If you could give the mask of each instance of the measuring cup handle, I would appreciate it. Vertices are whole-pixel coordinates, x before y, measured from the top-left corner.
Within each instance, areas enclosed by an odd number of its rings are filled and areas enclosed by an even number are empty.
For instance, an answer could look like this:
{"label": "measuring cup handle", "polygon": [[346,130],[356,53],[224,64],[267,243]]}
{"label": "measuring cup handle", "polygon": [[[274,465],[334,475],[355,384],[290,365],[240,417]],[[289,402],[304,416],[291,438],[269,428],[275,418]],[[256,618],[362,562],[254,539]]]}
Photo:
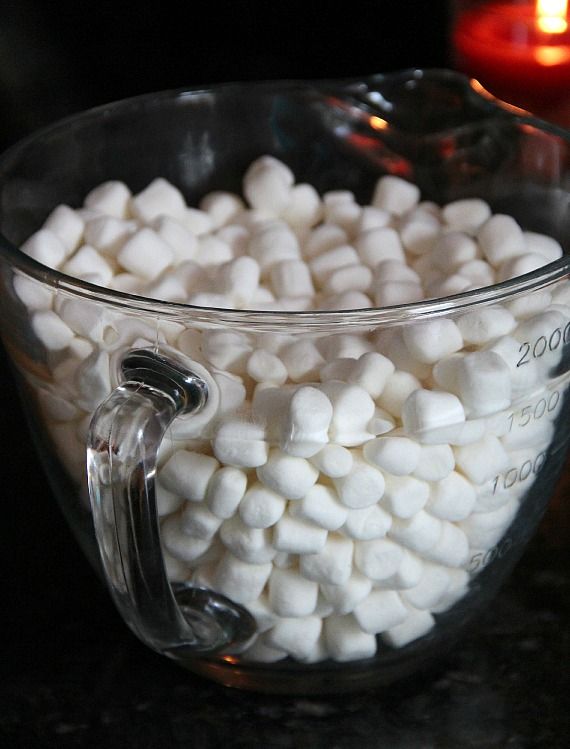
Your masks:
{"label": "measuring cup handle", "polygon": [[157,455],[161,440],[172,421],[179,415],[200,412],[209,398],[206,380],[180,364],[175,354],[167,357],[145,349],[130,351],[123,359],[121,369],[125,379],[99,407],[92,418],[87,445],[88,482],[96,534],[106,578],[115,602],[125,621],[144,642],[157,651],[179,657],[213,653],[246,642],[255,632],[254,620],[246,610],[213,591],[184,584],[171,585],[167,577],[160,541],[160,529],[156,505],[155,482]]}

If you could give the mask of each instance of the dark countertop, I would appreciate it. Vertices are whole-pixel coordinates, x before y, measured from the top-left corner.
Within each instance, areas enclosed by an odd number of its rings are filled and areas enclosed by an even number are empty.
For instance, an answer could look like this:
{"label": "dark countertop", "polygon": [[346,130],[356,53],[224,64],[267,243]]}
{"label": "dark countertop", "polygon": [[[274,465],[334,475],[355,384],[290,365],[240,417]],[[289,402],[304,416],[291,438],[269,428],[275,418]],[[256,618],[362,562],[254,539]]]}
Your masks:
{"label": "dark countertop", "polygon": [[563,481],[544,524],[495,603],[460,645],[451,650],[438,670],[407,685],[335,697],[295,698],[256,695],[223,688],[185,671],[142,646],[119,619],[108,596],[80,552],[46,484],[22,422],[12,381],[3,373],[1,441],[8,458],[0,463],[5,513],[0,542],[5,600],[3,615],[3,679],[0,688],[0,741],[11,749],[119,748],[189,747],[195,749],[222,747],[302,747],[336,749],[458,749],[563,749],[570,735],[570,576],[567,489],[568,477]]}

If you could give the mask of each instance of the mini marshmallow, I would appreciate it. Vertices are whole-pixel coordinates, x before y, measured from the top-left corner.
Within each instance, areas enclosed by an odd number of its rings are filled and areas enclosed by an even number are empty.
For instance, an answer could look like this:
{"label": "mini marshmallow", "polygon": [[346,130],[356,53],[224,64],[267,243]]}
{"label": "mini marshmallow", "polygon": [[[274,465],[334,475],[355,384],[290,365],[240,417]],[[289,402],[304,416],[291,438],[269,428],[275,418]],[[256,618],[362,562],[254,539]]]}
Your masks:
{"label": "mini marshmallow", "polygon": [[261,210],[271,214],[278,215],[286,209],[290,201],[290,192],[294,182],[294,176],[290,169],[281,161],[271,156],[262,156],[254,161],[245,172],[243,179],[243,193],[247,201],[253,208]]}
{"label": "mini marshmallow", "polygon": [[457,326],[452,320],[445,318],[436,318],[431,321],[405,326],[403,330],[403,338],[412,355],[422,362],[432,364],[440,359],[461,349],[463,345],[463,339]]}
{"label": "mini marshmallow", "polygon": [[158,481],[155,486],[156,502],[158,515],[162,518],[175,512],[181,507],[184,502],[184,499],[174,493],[167,490]]}
{"label": "mini marshmallow", "polygon": [[364,508],[358,509],[349,509],[346,520],[342,528],[342,532],[347,536],[356,540],[367,541],[384,537],[390,528],[392,523],[392,516],[376,504]]}
{"label": "mini marshmallow", "polygon": [[202,336],[202,342],[201,346],[203,355],[210,364],[217,369],[229,371],[236,374],[242,374],[246,369],[248,359],[252,351],[252,345],[248,336],[242,333],[226,330],[212,330],[205,332]]}
{"label": "mini marshmallow", "polygon": [[372,273],[368,267],[360,264],[348,265],[334,271],[328,276],[323,285],[323,291],[328,294],[342,294],[349,291],[359,291],[364,292],[368,290],[372,281]]}
{"label": "mini marshmallow", "polygon": [[324,223],[315,228],[306,239],[303,248],[303,254],[305,258],[310,259],[335,247],[346,244],[347,240],[347,233],[341,227],[334,224]]}
{"label": "mini marshmallow", "polygon": [[[421,610],[427,610],[437,605],[447,590],[451,582],[450,577],[446,569],[439,565],[428,563],[424,563],[423,573],[420,581],[416,587],[405,590],[400,593],[402,599],[415,608]],[[406,618],[405,613],[401,620]]]}
{"label": "mini marshmallow", "polygon": [[447,571],[450,579],[450,583],[446,591],[436,606],[431,609],[432,613],[442,613],[448,610],[460,599],[468,592],[469,576],[465,570],[451,569]]}
{"label": "mini marshmallow", "polygon": [[102,183],[90,191],[86,196],[84,202],[85,207],[104,214],[118,218],[124,218],[127,213],[131,196],[131,191],[124,183],[117,180],[110,180]]}
{"label": "mini marshmallow", "polygon": [[230,247],[234,258],[236,258],[247,254],[247,248],[250,237],[250,232],[246,227],[239,224],[229,224],[219,229],[216,233],[216,237],[221,240]]}
{"label": "mini marshmallow", "polygon": [[429,256],[430,262],[437,268],[447,273],[458,270],[462,266],[478,258],[479,256],[479,250],[476,242],[473,238],[462,232],[450,232],[441,235],[434,244]]}
{"label": "mini marshmallow", "polygon": [[257,632],[262,633],[274,626],[278,618],[272,609],[267,595],[263,593],[258,599],[247,604],[247,609],[254,618],[256,623],[256,628]]}
{"label": "mini marshmallow", "polygon": [[382,392],[377,401],[378,405],[392,415],[399,418],[401,415],[403,405],[412,392],[422,387],[417,377],[408,372],[400,370],[396,370],[393,374],[388,377]]}
{"label": "mini marshmallow", "polygon": [[352,334],[342,333],[320,339],[318,343],[320,348],[328,361],[340,358],[345,359],[357,359],[372,351],[372,345],[362,336]]}
{"label": "mini marshmallow", "polygon": [[421,301],[424,297],[424,293],[420,284],[415,282],[403,281],[379,282],[373,282],[371,294],[377,307],[387,307],[412,303]]}
{"label": "mini marshmallow", "polygon": [[350,236],[354,235],[360,222],[360,218],[362,209],[355,201],[340,201],[335,203],[325,202],[324,207],[324,218],[326,222],[334,223],[345,229]]}
{"label": "mini marshmallow", "polygon": [[405,216],[400,223],[399,230],[401,241],[407,251],[414,255],[423,255],[431,250],[440,232],[440,223],[437,217],[425,211],[420,211],[416,212],[412,211]]}
{"label": "mini marshmallow", "polygon": [[62,272],[80,279],[103,286],[107,286],[113,276],[113,270],[109,264],[99,252],[94,248],[88,245],[83,245],[62,267]]}
{"label": "mini marshmallow", "polygon": [[439,538],[435,545],[424,552],[424,558],[443,565],[446,567],[457,568],[463,567],[466,563],[469,555],[469,542],[464,532],[454,524],[449,522],[443,521],[442,530]]}
{"label": "mini marshmallow", "polygon": [[265,439],[265,432],[262,426],[237,419],[229,419],[218,426],[212,446],[214,454],[222,464],[239,467],[254,468],[261,466],[267,461],[269,449]]}
{"label": "mini marshmallow", "polygon": [[246,604],[256,600],[261,593],[272,571],[271,563],[259,564],[250,564],[235,557],[230,552],[226,552],[222,558],[216,570],[214,578],[215,590],[239,604]]}
{"label": "mini marshmallow", "polygon": [[458,472],[452,471],[447,477],[431,484],[429,502],[427,509],[429,513],[442,520],[453,522],[467,518],[471,513],[476,501],[476,491],[470,482]]}
{"label": "mini marshmallow", "polygon": [[204,500],[209,482],[219,465],[218,461],[210,456],[181,449],[175,452],[172,456],[164,465],[161,470],[160,478],[163,485],[166,489],[193,502],[200,502]]}
{"label": "mini marshmallow", "polygon": [[394,373],[395,369],[394,365],[391,360],[379,353],[373,351],[364,353],[351,365],[347,368],[346,381],[349,384],[354,384],[365,389],[373,399],[377,399],[382,392],[389,377]]}
{"label": "mini marshmallow", "polygon": [[65,246],[60,238],[54,233],[47,229],[41,229],[32,235],[22,244],[20,248],[22,252],[38,262],[51,268],[57,269],[67,257],[68,253]]}
{"label": "mini marshmallow", "polygon": [[94,247],[108,257],[115,257],[118,252],[124,243],[137,229],[137,222],[126,220],[111,216],[103,215],[91,219],[85,224],[84,241],[85,243]]}
{"label": "mini marshmallow", "polygon": [[16,295],[29,311],[49,310],[52,306],[54,298],[54,293],[51,289],[32,279],[21,275],[14,275],[13,282],[14,291]]}
{"label": "mini marshmallow", "polygon": [[336,444],[327,444],[317,453],[309,458],[312,464],[316,467],[318,471],[331,478],[337,478],[348,475],[352,468],[353,460],[352,453],[348,449]]}
{"label": "mini marshmallow", "polygon": [[184,198],[179,190],[165,179],[160,177],[155,179],[142,191],[130,199],[129,206],[133,215],[141,221],[148,224],[163,214],[176,218],[184,214],[186,207]]}
{"label": "mini marshmallow", "polygon": [[366,266],[371,268],[375,268],[384,261],[397,261],[404,264],[406,261],[404,250],[400,236],[396,230],[390,227],[383,227],[372,229],[360,234],[355,241],[354,246],[361,262]]}
{"label": "mini marshmallow", "polygon": [[274,221],[261,224],[255,228],[248,244],[248,254],[257,261],[262,271],[262,277],[266,276],[274,264],[285,261],[300,259],[300,249],[298,239],[285,222]]}
{"label": "mini marshmallow", "polygon": [[394,515],[399,518],[404,519],[410,518],[423,508],[428,500],[430,491],[428,483],[420,480],[411,476],[403,476],[387,475],[385,478],[385,489],[382,504]]}
{"label": "mini marshmallow", "polygon": [[416,468],[421,448],[418,443],[406,437],[394,436],[386,436],[369,441],[364,445],[363,454],[366,460],[373,465],[394,476],[405,476],[412,473]]}
{"label": "mini marshmallow", "polygon": [[553,262],[561,257],[564,253],[560,243],[552,237],[539,233],[528,231],[522,232],[526,242],[527,249],[529,253],[542,255],[547,262]]}
{"label": "mini marshmallow", "polygon": [[346,521],[349,511],[340,503],[334,490],[322,484],[318,483],[311,487],[301,500],[292,504],[289,509],[291,516],[305,520],[329,531],[338,530]]}
{"label": "mini marshmallow", "polygon": [[[461,401],[451,393],[421,389],[416,389],[404,402],[401,416],[404,430],[424,444],[439,444],[446,443],[457,430],[457,426],[465,423],[465,412]],[[410,472],[415,471],[415,466]],[[419,459],[418,453],[416,464]]]}
{"label": "mini marshmallow", "polygon": [[378,634],[401,623],[407,618],[408,611],[395,591],[373,590],[364,600],[355,607],[353,615],[361,629],[365,632],[371,634]]}
{"label": "mini marshmallow", "polygon": [[525,349],[524,345],[513,337],[511,335],[502,337],[489,344],[486,350],[495,352],[502,358],[509,368],[511,379],[511,388],[513,401],[522,395],[531,392],[539,379],[540,374],[537,360],[529,357],[522,366],[518,366]]}
{"label": "mini marshmallow", "polygon": [[495,546],[502,537],[510,525],[519,508],[519,502],[514,498],[497,509],[488,512],[472,513],[469,517],[458,524],[460,529],[467,535],[471,549],[487,550]]}
{"label": "mini marshmallow", "polygon": [[373,206],[363,206],[356,226],[356,232],[357,236],[370,230],[387,226],[391,220],[391,216],[389,212]]}
{"label": "mini marshmallow", "polygon": [[322,384],[322,389],[331,401],[333,408],[333,414],[329,432],[329,436],[331,441],[346,447],[360,445],[373,437],[367,430],[367,425],[374,414],[375,404],[371,397],[365,389],[357,385],[351,385],[336,381],[330,381]]}
{"label": "mini marshmallow", "polygon": [[206,540],[212,539],[222,523],[222,519],[213,514],[205,505],[201,504],[186,502],[180,515],[180,522],[181,530],[190,537]]}
{"label": "mini marshmallow", "polygon": [[392,526],[389,532],[390,537],[394,539],[412,551],[422,554],[434,547],[438,541],[441,535],[443,527],[442,522],[429,514],[425,510],[421,510],[409,519],[394,519]]}
{"label": "mini marshmallow", "polygon": [[377,284],[386,283],[391,281],[406,282],[421,285],[421,277],[417,272],[403,261],[391,259],[387,259],[379,262],[374,268],[373,280]]}
{"label": "mini marshmallow", "polygon": [[353,611],[356,606],[367,596],[372,588],[372,584],[369,579],[357,571],[353,571],[350,577],[344,584],[340,585],[321,584],[320,589],[325,600],[331,604],[335,613],[339,615],[347,614]]}
{"label": "mini marshmallow", "polygon": [[497,281],[500,282],[515,278],[534,271],[548,264],[548,260],[542,255],[537,253],[525,253],[515,257],[506,259],[500,266],[497,273]]}
{"label": "mini marshmallow", "polygon": [[305,617],[314,613],[316,606],[319,587],[317,583],[302,576],[293,569],[281,569],[275,568],[271,573],[268,584],[269,600],[272,609],[280,617]]}
{"label": "mini marshmallow", "polygon": [[273,628],[266,633],[266,642],[270,647],[285,651],[292,657],[298,660],[303,660],[308,657],[315,646],[321,633],[322,621],[319,617],[313,616],[293,618],[284,617],[279,620]]}
{"label": "mini marshmallow", "polygon": [[193,538],[184,533],[180,525],[178,516],[175,514],[169,516],[162,521],[160,534],[162,545],[171,556],[180,561],[190,565],[207,553],[211,545],[211,540],[205,539]]}
{"label": "mini marshmallow", "polygon": [[68,206],[63,204],[56,207],[50,214],[44,223],[43,228],[53,232],[61,241],[65,248],[68,255],[74,251],[81,241],[85,225],[83,218],[75,211]]}
{"label": "mini marshmallow", "polygon": [[432,629],[435,623],[434,617],[427,611],[409,608],[409,612],[407,617],[404,622],[388,630],[381,635],[384,642],[392,647],[397,648],[403,647],[408,644],[425,635]]}
{"label": "mini marshmallow", "polygon": [[457,362],[457,392],[469,416],[474,417],[485,416],[508,408],[511,403],[511,378],[509,368],[500,355],[492,351],[477,351],[467,354]]}
{"label": "mini marshmallow", "polygon": [[315,345],[312,340],[304,340],[302,339],[285,347],[281,353],[281,358],[288,371],[289,377],[293,382],[313,381],[318,380],[318,373],[321,366],[326,362]]}
{"label": "mini marshmallow", "polygon": [[461,316],[456,322],[465,344],[481,346],[492,340],[511,333],[516,326],[516,320],[510,312],[501,306],[493,306],[474,310]]}
{"label": "mini marshmallow", "polygon": [[431,365],[426,363],[420,362],[410,351],[404,341],[402,330],[393,330],[387,329],[384,336],[382,333],[377,336],[377,340],[383,351],[390,359],[397,369],[409,372],[421,380],[427,380],[430,375]]}
{"label": "mini marshmallow", "polygon": [[281,440],[281,447],[289,455],[308,458],[319,452],[328,442],[328,431],[333,415],[333,407],[327,396],[317,388],[311,387],[300,387],[293,395],[289,402]]}
{"label": "mini marshmallow", "polygon": [[278,494],[288,499],[299,500],[303,498],[316,481],[318,477],[318,471],[312,464],[303,458],[289,455],[274,447],[269,453],[267,461],[261,466],[257,468],[257,476],[264,485]]}
{"label": "mini marshmallow", "polygon": [[253,564],[266,564],[275,558],[276,552],[272,546],[270,533],[267,529],[253,528],[246,525],[237,515],[224,521],[220,528],[219,537],[224,546],[236,557],[245,562]]}
{"label": "mini marshmallow", "polygon": [[237,195],[227,191],[211,191],[203,197],[199,203],[199,209],[209,214],[211,218],[213,229],[217,229],[229,223],[245,209],[244,201]]}
{"label": "mini marshmallow", "polygon": [[497,437],[487,434],[480,442],[454,448],[456,467],[473,483],[479,485],[483,484],[510,467],[510,457]]}
{"label": "mini marshmallow", "polygon": [[188,297],[188,293],[184,284],[178,275],[173,272],[171,275],[167,273],[161,278],[155,282],[148,285],[143,290],[144,296],[154,299],[173,302],[182,303],[186,301]]}
{"label": "mini marshmallow", "polygon": [[442,209],[442,217],[446,224],[452,229],[463,231],[469,233],[475,233],[487,220],[491,215],[491,210],[488,203],[478,198],[468,198],[457,200],[446,204]]}
{"label": "mini marshmallow", "polygon": [[349,245],[340,245],[321,253],[321,254],[309,260],[309,267],[313,276],[315,283],[321,286],[326,282],[329,276],[340,269],[351,266],[358,265],[359,261],[358,255],[355,249]]}
{"label": "mini marshmallow", "polygon": [[473,288],[481,288],[495,284],[495,274],[493,268],[485,261],[480,259],[476,259],[463,264],[458,267],[456,273],[469,280]]}
{"label": "mini marshmallow", "polygon": [[341,294],[323,297],[317,308],[320,310],[354,310],[367,309],[373,306],[370,297],[362,292],[356,291],[348,291]]}
{"label": "mini marshmallow", "polygon": [[[184,210],[184,212],[176,217],[182,225],[198,238],[206,237],[207,234],[212,231],[213,223],[210,214],[202,210],[189,207]],[[211,237],[214,239],[218,239],[218,237]],[[219,262],[224,262],[220,258]]]}
{"label": "mini marshmallow", "polygon": [[301,297],[314,295],[314,289],[309,268],[307,264],[301,260],[285,260],[271,265],[270,274],[270,279],[273,291],[277,297]]}
{"label": "mini marshmallow", "polygon": [[352,574],[353,542],[349,539],[336,535],[329,534],[325,545],[320,552],[313,554],[307,554],[300,557],[299,564],[300,573],[306,578],[321,584],[345,585]]}
{"label": "mini marshmallow", "polygon": [[124,269],[149,281],[155,280],[173,261],[174,253],[168,244],[153,230],[145,227],[138,231],[128,239],[117,254],[117,260]]}
{"label": "mini marshmallow", "polygon": [[376,652],[376,639],[373,634],[365,633],[351,615],[328,617],[324,622],[325,639],[330,656],[336,661],[345,662],[364,659],[373,657]]}
{"label": "mini marshmallow", "polygon": [[263,349],[258,349],[253,351],[248,359],[246,370],[248,375],[257,382],[268,383],[277,386],[284,384],[288,375],[286,367],[277,355]]}
{"label": "mini marshmallow", "polygon": [[59,351],[64,349],[70,344],[74,337],[74,333],[61,319],[56,313],[50,310],[40,310],[33,313],[31,320],[31,326],[34,333],[44,346],[51,351]]}
{"label": "mini marshmallow", "polygon": [[327,539],[327,531],[313,524],[285,513],[273,528],[273,546],[276,550],[292,554],[316,554],[324,549]]}
{"label": "mini marshmallow", "polygon": [[477,237],[484,257],[497,269],[505,260],[526,253],[526,242],[522,231],[518,223],[510,216],[502,214],[494,214],[478,230]]}
{"label": "mini marshmallow", "polygon": [[323,207],[318,193],[312,185],[305,183],[292,185],[289,195],[289,201],[286,207],[281,213],[282,219],[292,226],[300,228],[308,228],[317,224],[323,216]]}
{"label": "mini marshmallow", "polygon": [[234,259],[232,249],[228,244],[218,237],[205,232],[203,235],[198,237],[198,248],[194,258],[195,262],[207,270],[214,267],[229,263]]}
{"label": "mini marshmallow", "polygon": [[282,496],[269,489],[261,484],[257,483],[248,489],[240,503],[239,508],[239,514],[244,523],[250,527],[257,528],[268,528],[276,523],[283,514],[286,506],[286,501]]}
{"label": "mini marshmallow", "polygon": [[380,436],[389,432],[395,428],[395,422],[392,416],[382,409],[376,408],[372,419],[368,422],[367,431],[376,436]]}
{"label": "mini marshmallow", "polygon": [[368,541],[359,541],[355,543],[354,550],[354,563],[359,570],[366,576],[373,581],[381,581],[391,576],[398,570],[403,558],[403,550],[400,545],[389,539],[376,539]]}
{"label": "mini marshmallow", "polygon": [[112,389],[110,374],[110,361],[109,356],[106,352],[95,349],[81,364],[76,371],[75,378],[78,393],[77,402],[78,406],[91,414],[110,394]]}
{"label": "mini marshmallow", "polygon": [[419,583],[423,575],[424,569],[424,563],[419,557],[404,548],[402,560],[397,570],[390,576],[380,581],[375,581],[374,587],[378,589],[391,590],[405,590],[416,587]]}
{"label": "mini marshmallow", "polygon": [[244,306],[249,303],[258,287],[260,276],[260,269],[258,264],[253,258],[246,256],[241,256],[219,266],[215,278],[216,289],[221,293],[228,295],[232,298],[236,306]]}
{"label": "mini marshmallow", "polygon": [[351,473],[346,476],[333,479],[341,503],[350,509],[360,509],[368,507],[379,501],[383,497],[385,482],[382,472],[361,459],[355,457]]}
{"label": "mini marshmallow", "polygon": [[240,502],[245,493],[247,485],[247,476],[243,471],[237,468],[229,466],[223,466],[214,473],[209,482],[207,487],[205,500],[210,510],[218,517],[224,519],[230,518],[235,513]]}
{"label": "mini marshmallow", "polygon": [[418,204],[420,197],[420,192],[417,186],[399,177],[391,175],[384,175],[378,180],[375,186],[373,196],[371,202],[373,206],[380,208],[398,216],[401,216]]}

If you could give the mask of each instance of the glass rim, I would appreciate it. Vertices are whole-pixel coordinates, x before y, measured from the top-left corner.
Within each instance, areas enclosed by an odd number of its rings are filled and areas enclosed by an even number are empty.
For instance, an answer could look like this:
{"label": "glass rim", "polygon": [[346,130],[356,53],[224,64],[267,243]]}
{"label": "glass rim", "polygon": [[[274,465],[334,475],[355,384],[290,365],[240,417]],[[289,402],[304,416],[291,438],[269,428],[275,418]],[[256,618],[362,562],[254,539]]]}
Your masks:
{"label": "glass rim", "polygon": [[[398,323],[447,314],[481,305],[489,305],[507,301],[517,296],[544,288],[570,274],[570,254],[531,272],[496,284],[438,298],[384,307],[296,311],[206,307],[155,299],[95,285],[43,265],[24,253],[0,232],[0,251],[7,259],[11,268],[43,284],[68,294],[132,312],[142,312],[167,319],[191,319],[196,322],[216,324],[254,324],[271,329],[284,323],[290,326],[298,324],[303,328],[326,328],[341,323],[347,327]],[[347,87],[383,82],[418,80],[426,78],[442,82],[453,82],[462,86],[465,94],[479,106],[545,132],[561,137],[570,144],[570,132],[498,100],[464,75],[453,70],[411,68],[403,71],[356,78],[309,80],[285,79],[219,83],[152,92],[121,99],[72,114],[33,132],[9,147],[0,156],[0,173],[30,145],[50,133],[119,110],[165,100],[174,101],[230,89],[305,90]]]}

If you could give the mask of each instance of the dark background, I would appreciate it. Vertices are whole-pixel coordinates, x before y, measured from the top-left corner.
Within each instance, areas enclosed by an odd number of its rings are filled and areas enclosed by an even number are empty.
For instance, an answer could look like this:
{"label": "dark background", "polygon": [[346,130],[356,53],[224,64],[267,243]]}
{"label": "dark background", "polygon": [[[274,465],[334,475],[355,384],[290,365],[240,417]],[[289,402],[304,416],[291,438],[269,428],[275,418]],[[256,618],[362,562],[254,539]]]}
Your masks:
{"label": "dark background", "polygon": [[[568,734],[567,679],[569,606],[566,546],[556,522],[549,522],[488,618],[435,681],[419,682],[411,696],[392,691],[336,700],[276,699],[233,693],[185,673],[140,645],[124,626],[75,543],[54,501],[31,444],[4,355],[0,367],[0,481],[3,510],[0,526],[0,581],[2,585],[0,683],[0,743],[12,749],[87,747],[251,747],[372,748],[491,747],[515,749],[564,746]],[[447,3],[363,0],[340,3],[188,0],[184,3],[21,0],[0,3],[0,148],[4,148],[39,127],[81,109],[148,91],[221,82],[261,79],[350,77],[413,67],[447,67]]]}

